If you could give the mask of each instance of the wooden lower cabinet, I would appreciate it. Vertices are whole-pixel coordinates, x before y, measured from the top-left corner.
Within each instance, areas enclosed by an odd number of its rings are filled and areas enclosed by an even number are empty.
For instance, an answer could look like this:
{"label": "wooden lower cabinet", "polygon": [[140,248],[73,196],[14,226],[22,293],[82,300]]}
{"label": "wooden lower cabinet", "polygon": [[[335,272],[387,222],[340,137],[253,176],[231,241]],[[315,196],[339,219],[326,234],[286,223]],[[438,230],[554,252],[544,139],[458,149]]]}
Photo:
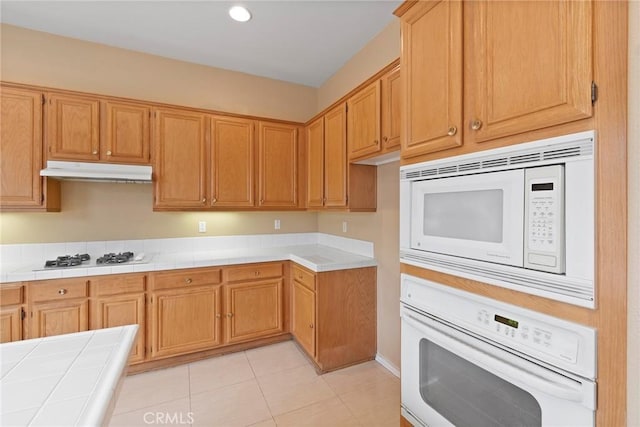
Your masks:
{"label": "wooden lower cabinet", "polygon": [[59,279],[28,283],[28,299],[30,331],[29,338],[34,338],[51,336],[84,331],[88,330],[89,318],[88,280],[84,278],[80,279]]}
{"label": "wooden lower cabinet", "polygon": [[3,284],[0,290],[0,343],[15,341],[20,340],[24,338],[23,329],[23,321],[25,314],[23,306],[24,298],[24,288],[21,283]]}
{"label": "wooden lower cabinet", "polygon": [[[296,265],[292,268],[293,296],[293,335],[301,346],[315,362],[320,371],[325,372],[368,360],[373,360],[376,352],[376,267],[371,267],[315,273]],[[313,301],[312,314],[309,314],[309,305]],[[314,327],[310,328],[304,327],[307,322]],[[311,335],[307,329],[314,329]],[[312,316],[316,320],[310,323]]]}
{"label": "wooden lower cabinet", "polygon": [[292,299],[293,303],[292,312],[292,333],[298,342],[311,357],[315,357],[315,345],[316,341],[315,332],[315,292],[294,279],[292,291]]}
{"label": "wooden lower cabinet", "polygon": [[136,341],[129,360],[131,364],[145,361],[146,328],[146,301],[145,288],[146,276],[140,275],[125,275],[96,277],[90,280],[90,330],[135,324],[139,325]]}
{"label": "wooden lower cabinet", "polygon": [[251,340],[283,332],[283,319],[282,300],[283,278],[277,278],[234,284],[226,284],[224,290],[225,296],[226,326],[225,343],[233,343]]}
{"label": "wooden lower cabinet", "polygon": [[222,344],[221,313],[222,306],[221,295],[221,273],[219,268],[201,268],[197,269],[176,270],[152,274],[150,278],[150,306],[148,310],[149,322],[150,358],[154,359],[194,352],[211,348]]}
{"label": "wooden lower cabinet", "polygon": [[84,331],[88,330],[88,299],[73,300],[34,304],[31,309],[31,333],[30,338],[45,337],[64,334]]}

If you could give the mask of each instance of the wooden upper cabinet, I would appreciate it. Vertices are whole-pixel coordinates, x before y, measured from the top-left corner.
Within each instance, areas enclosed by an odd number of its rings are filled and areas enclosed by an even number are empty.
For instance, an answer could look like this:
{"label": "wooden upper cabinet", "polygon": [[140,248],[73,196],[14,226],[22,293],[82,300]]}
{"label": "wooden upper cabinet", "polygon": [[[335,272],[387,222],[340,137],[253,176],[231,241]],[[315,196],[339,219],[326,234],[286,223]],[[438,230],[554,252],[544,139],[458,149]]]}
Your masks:
{"label": "wooden upper cabinet", "polygon": [[207,200],[207,165],[206,146],[207,118],[205,114],[185,110],[169,109],[155,109],[154,114],[154,179],[155,193],[154,208],[201,208],[206,206]]}
{"label": "wooden upper cabinet", "polygon": [[259,195],[259,207],[297,207],[298,203],[297,192],[298,166],[298,127],[291,125],[261,121],[259,125],[258,173]]}
{"label": "wooden upper cabinet", "polygon": [[39,174],[43,166],[42,155],[42,93],[33,91],[13,89],[3,87],[0,94],[1,99],[0,138],[0,208],[35,207],[41,206],[42,201],[42,179]]}
{"label": "wooden upper cabinet", "polygon": [[497,2],[484,0],[465,3],[465,28],[469,29],[465,37],[465,62],[467,66],[465,77],[465,131],[469,129],[465,139],[478,142],[586,118],[592,115],[591,89],[592,77],[592,1]]}
{"label": "wooden upper cabinet", "polygon": [[82,160],[99,161],[100,154],[99,98],[51,93],[47,95],[47,112],[48,130],[47,135],[48,159],[55,160]]}
{"label": "wooden upper cabinet", "polygon": [[422,1],[414,4],[401,18],[402,45],[401,60],[404,121],[402,129],[402,157],[409,157],[459,146],[463,143],[461,130],[462,116],[463,53],[462,48],[462,1]]}
{"label": "wooden upper cabinet", "polygon": [[381,79],[381,124],[382,150],[389,150],[400,146],[400,129],[401,125],[400,116],[401,90],[400,70],[399,66],[384,75]]}
{"label": "wooden upper cabinet", "polygon": [[324,205],[327,207],[343,207],[347,206],[347,169],[348,165],[347,154],[347,135],[346,128],[347,124],[346,119],[347,115],[346,104],[342,103],[331,110],[325,115],[324,124],[324,195]]}
{"label": "wooden upper cabinet", "polygon": [[100,156],[103,161],[132,164],[146,164],[150,163],[149,152],[149,137],[150,107],[144,104],[110,101],[104,101],[103,110],[105,127]]}
{"label": "wooden upper cabinet", "polygon": [[214,207],[250,207],[254,205],[254,168],[255,150],[254,131],[255,125],[252,120],[219,116],[212,116],[210,125],[211,133],[211,169],[212,173],[210,203]]}
{"label": "wooden upper cabinet", "polygon": [[348,115],[347,114],[348,122],[347,126],[348,134],[348,147],[350,159],[356,158],[379,151],[381,146],[380,135],[380,81],[377,80],[348,99],[347,103]]}
{"label": "wooden upper cabinet", "polygon": [[322,207],[324,204],[324,117],[320,117],[306,127],[307,158],[307,207]]}

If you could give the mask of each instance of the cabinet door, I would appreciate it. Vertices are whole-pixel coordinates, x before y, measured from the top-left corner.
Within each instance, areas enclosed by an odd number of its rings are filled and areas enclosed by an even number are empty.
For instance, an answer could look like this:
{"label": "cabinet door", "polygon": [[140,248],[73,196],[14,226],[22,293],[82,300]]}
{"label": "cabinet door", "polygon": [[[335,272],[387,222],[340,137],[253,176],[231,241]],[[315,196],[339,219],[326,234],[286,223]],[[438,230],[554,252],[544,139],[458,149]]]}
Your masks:
{"label": "cabinet door", "polygon": [[10,342],[23,339],[23,323],[22,316],[23,310],[21,306],[15,307],[0,308],[0,343]]}
{"label": "cabinet door", "polygon": [[254,282],[225,285],[226,334],[225,342],[232,343],[250,340],[283,332],[282,291],[283,279],[279,278]]}
{"label": "cabinet door", "polygon": [[47,112],[48,122],[47,142],[48,146],[48,159],[59,160],[91,160],[96,161],[100,159],[99,146],[99,100],[94,98],[57,94],[48,94]]}
{"label": "cabinet door", "polygon": [[324,133],[325,137],[324,150],[324,187],[325,199],[324,204],[328,207],[343,207],[347,205],[347,131],[346,133],[347,117],[346,104],[342,103],[325,114],[325,126]]}
{"label": "cabinet door", "polygon": [[292,332],[298,342],[311,357],[315,357],[315,293],[297,281],[293,281],[293,293],[292,297],[293,301]]}
{"label": "cabinet door", "polygon": [[145,294],[130,294],[100,298],[93,301],[91,307],[91,314],[90,329],[97,329],[114,327],[135,324],[139,325],[136,342],[129,360],[132,363],[140,362],[144,360],[145,356],[145,336],[146,332],[145,323]]}
{"label": "cabinet door", "polygon": [[211,206],[218,207],[249,207],[254,205],[254,121],[228,117],[213,117],[211,119],[211,132],[212,138],[211,149],[212,159]]}
{"label": "cabinet door", "polygon": [[470,130],[464,138],[469,141],[479,142],[590,117],[592,113],[591,94],[592,70],[592,1],[555,1],[531,2],[476,1],[465,3],[465,28],[470,28],[465,37],[465,63],[469,64],[465,77],[465,121]]}
{"label": "cabinet door", "polygon": [[403,125],[401,129],[402,157],[409,157],[455,147],[462,145],[462,71],[462,1],[436,1],[418,2],[402,16],[401,30],[402,35],[401,67],[403,75],[401,80],[403,99]]}
{"label": "cabinet door", "polygon": [[206,206],[207,185],[206,126],[206,116],[203,114],[179,110],[159,109],[154,112],[154,162],[155,208],[201,208]]}
{"label": "cabinet door", "polygon": [[64,334],[84,331],[88,330],[88,299],[81,300],[63,301],[51,303],[34,304],[31,309],[32,316],[30,320],[32,333],[30,338],[44,337]]}
{"label": "cabinet door", "polygon": [[365,155],[378,152],[381,148],[380,135],[380,81],[378,80],[356,94],[348,100],[347,114],[348,122],[347,126],[348,134],[348,138],[349,159],[355,159]]}
{"label": "cabinet door", "polygon": [[103,104],[106,116],[105,125],[105,136],[101,145],[101,158],[106,161],[132,164],[149,164],[149,128],[150,108],[146,105],[131,103],[108,101]]}
{"label": "cabinet door", "polygon": [[264,122],[259,123],[259,165],[258,169],[259,191],[259,206],[270,207],[297,207],[297,164],[298,156],[297,127],[283,124]]}
{"label": "cabinet door", "polygon": [[401,125],[400,120],[401,115],[400,113],[401,91],[400,68],[397,67],[381,78],[381,124],[382,146],[383,150],[392,150],[400,145],[400,129]]}
{"label": "cabinet door", "polygon": [[42,203],[42,179],[39,174],[43,166],[42,155],[42,93],[8,88],[2,88],[1,94],[0,141],[0,207],[36,207]]}
{"label": "cabinet door", "polygon": [[196,288],[156,292],[152,293],[151,310],[151,357],[156,358],[186,353],[211,348],[221,344],[220,326],[221,322],[220,309],[220,285]]}
{"label": "cabinet door", "polygon": [[322,207],[324,203],[324,117],[320,117],[309,125],[306,129],[307,157],[307,207]]}

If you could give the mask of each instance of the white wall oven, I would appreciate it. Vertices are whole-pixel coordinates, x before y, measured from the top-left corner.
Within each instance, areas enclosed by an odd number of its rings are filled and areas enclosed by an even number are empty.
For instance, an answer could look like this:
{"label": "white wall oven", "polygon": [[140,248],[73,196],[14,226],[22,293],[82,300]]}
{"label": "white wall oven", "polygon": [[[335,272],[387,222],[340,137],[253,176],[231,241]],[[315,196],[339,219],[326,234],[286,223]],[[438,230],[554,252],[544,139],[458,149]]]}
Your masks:
{"label": "white wall oven", "polygon": [[565,136],[401,167],[400,210],[401,221],[400,240],[402,262],[462,276],[591,308],[595,306],[594,283],[594,131]]}
{"label": "white wall oven", "polygon": [[596,332],[590,328],[414,277],[402,275],[401,313],[402,323],[402,415],[416,426],[498,427],[527,426],[594,426],[596,403]]}

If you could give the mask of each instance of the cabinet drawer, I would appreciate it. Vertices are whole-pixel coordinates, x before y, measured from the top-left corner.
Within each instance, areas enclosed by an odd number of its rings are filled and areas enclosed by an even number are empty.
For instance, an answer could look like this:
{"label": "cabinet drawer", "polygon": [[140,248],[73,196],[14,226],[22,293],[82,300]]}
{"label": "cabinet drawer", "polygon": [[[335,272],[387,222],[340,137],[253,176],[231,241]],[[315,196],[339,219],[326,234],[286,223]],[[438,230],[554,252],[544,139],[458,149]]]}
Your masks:
{"label": "cabinet drawer", "polygon": [[315,274],[301,268],[296,265],[293,265],[292,272],[294,280],[298,282],[306,287],[311,290],[315,291]]}
{"label": "cabinet drawer", "polygon": [[90,278],[90,294],[92,297],[113,295],[129,293],[140,293],[145,291],[145,275],[123,275],[121,276],[107,276]]}
{"label": "cabinet drawer", "polygon": [[192,287],[202,285],[221,283],[221,274],[220,269],[191,269],[189,270],[173,271],[173,272],[153,274],[151,277],[150,289],[156,290],[185,287]]}
{"label": "cabinet drawer", "polygon": [[275,264],[257,264],[239,267],[227,268],[224,272],[226,282],[234,282],[252,280],[279,277],[283,276],[283,266],[280,262]]}
{"label": "cabinet drawer", "polygon": [[8,286],[4,285],[6,286],[0,287],[0,305],[5,306],[21,304],[23,303],[23,286]]}
{"label": "cabinet drawer", "polygon": [[88,296],[88,280],[84,279],[73,279],[69,280],[55,280],[43,282],[31,282],[29,285],[29,298],[31,302],[48,301],[53,301],[67,299],[86,297]]}

